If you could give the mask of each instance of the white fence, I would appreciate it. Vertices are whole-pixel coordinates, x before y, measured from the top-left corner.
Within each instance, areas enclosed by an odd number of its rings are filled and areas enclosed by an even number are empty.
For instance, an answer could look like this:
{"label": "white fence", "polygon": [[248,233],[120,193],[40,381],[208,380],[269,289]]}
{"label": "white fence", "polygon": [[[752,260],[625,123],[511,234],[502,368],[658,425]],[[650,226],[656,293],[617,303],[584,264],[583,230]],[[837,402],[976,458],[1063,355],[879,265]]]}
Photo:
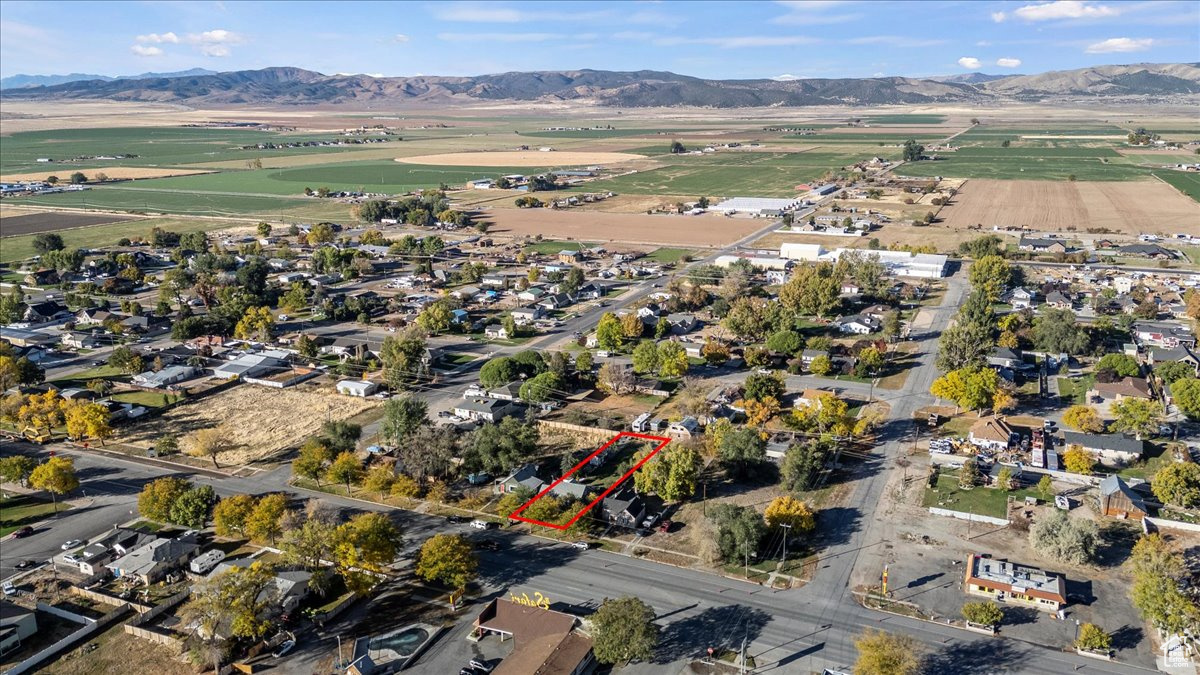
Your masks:
{"label": "white fence", "polygon": [[934,515],[949,517],[972,522],[981,522],[1001,526],[1006,526],[1010,524],[1007,519],[996,518],[977,514],[934,507],[929,507],[929,512]]}
{"label": "white fence", "polygon": [[1160,529],[1169,529],[1180,530],[1190,532],[1200,532],[1200,524],[1193,524],[1180,521],[1150,517],[1146,516],[1143,520],[1147,525],[1151,525]]}

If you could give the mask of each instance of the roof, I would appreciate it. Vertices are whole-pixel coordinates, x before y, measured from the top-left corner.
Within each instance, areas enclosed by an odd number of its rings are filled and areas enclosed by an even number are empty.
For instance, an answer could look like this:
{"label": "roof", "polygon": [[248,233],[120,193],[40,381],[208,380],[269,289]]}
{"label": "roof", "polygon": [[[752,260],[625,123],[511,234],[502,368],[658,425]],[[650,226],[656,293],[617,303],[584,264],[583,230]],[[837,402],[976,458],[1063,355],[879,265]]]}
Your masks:
{"label": "roof", "polygon": [[1065,581],[1062,577],[1039,569],[1001,560],[983,557],[977,554],[969,556],[967,578],[969,582],[982,582],[987,586],[1021,593],[1032,597],[1056,601],[1060,603],[1066,603]]}
{"label": "roof", "polygon": [[1069,431],[1064,431],[1065,445],[1079,445],[1086,449],[1104,450],[1141,455],[1144,451],[1145,442],[1120,434],[1093,434]]}
{"label": "roof", "polygon": [[1101,394],[1106,394],[1126,396],[1130,397],[1149,398],[1151,395],[1149,386],[1146,380],[1141,378],[1125,377],[1118,381],[1107,383],[1096,382],[1093,386],[1093,390]]}
{"label": "roof", "polygon": [[1011,427],[1001,418],[994,416],[990,416],[979,419],[970,429],[969,435],[974,439],[1006,443],[1008,442],[1013,432]]}
{"label": "roof", "polygon": [[193,540],[159,538],[132,551],[126,555],[106,565],[109,569],[118,570],[123,574],[142,575],[150,573],[161,565],[171,563],[189,555],[199,547]]}
{"label": "roof", "polygon": [[1133,507],[1144,512],[1146,511],[1145,504],[1141,497],[1137,494],[1116,474],[1111,474],[1100,482],[1099,486],[1101,497],[1107,497],[1118,493],[1124,495],[1131,503]]}
{"label": "roof", "polygon": [[469,399],[455,404],[454,408],[457,410],[466,410],[472,412],[493,414],[499,410],[507,407],[508,402],[497,399]]}
{"label": "roof", "polygon": [[801,200],[796,199],[778,198],[735,197],[721,201],[717,205],[709,206],[710,210],[721,211],[743,211],[750,212],[773,211],[781,211],[796,207],[801,204]]}
{"label": "roof", "polygon": [[513,650],[494,671],[495,675],[528,675],[532,673],[544,675],[568,675],[574,672],[591,650],[592,644],[590,639],[574,631],[576,617],[561,612],[522,605],[505,599],[496,599],[486,607],[476,620],[478,627],[511,635],[515,643]]}

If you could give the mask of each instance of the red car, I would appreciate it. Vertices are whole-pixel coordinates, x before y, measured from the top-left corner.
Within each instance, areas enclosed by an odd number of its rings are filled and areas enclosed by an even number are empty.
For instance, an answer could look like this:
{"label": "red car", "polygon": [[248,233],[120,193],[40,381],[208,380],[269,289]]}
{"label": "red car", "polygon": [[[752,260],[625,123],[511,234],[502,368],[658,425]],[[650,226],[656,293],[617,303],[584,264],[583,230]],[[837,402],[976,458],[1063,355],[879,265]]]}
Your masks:
{"label": "red car", "polygon": [[34,529],[30,526],[25,526],[13,532],[13,538],[23,538],[31,535],[34,533]]}

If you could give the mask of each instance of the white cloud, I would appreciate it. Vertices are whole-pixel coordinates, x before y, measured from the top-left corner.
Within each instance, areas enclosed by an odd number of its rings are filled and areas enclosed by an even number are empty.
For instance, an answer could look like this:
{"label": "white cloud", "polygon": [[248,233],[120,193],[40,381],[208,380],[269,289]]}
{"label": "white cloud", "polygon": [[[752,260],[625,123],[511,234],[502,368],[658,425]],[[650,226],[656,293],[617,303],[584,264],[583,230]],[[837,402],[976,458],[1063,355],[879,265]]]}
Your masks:
{"label": "white cloud", "polygon": [[1001,23],[1005,21],[1007,17],[1006,13],[1002,11],[999,11],[991,13],[991,19],[997,23]]}
{"label": "white cloud", "polygon": [[770,19],[769,23],[777,25],[826,25],[850,22],[863,18],[861,13],[850,13],[828,14],[821,11],[826,9],[853,4],[850,2],[834,0],[826,1],[799,1],[777,0],[776,4],[789,9],[788,13]]}
{"label": "white cloud", "polygon": [[180,41],[179,37],[173,32],[168,32],[160,34],[152,33],[144,35],[140,35],[136,36],[135,40],[140,43],[146,43],[159,44],[163,43],[178,44]]}
{"label": "white cloud", "polygon": [[957,62],[960,66],[969,70],[976,70],[981,68],[982,64],[978,58],[972,57],[960,57]]}
{"label": "white cloud", "polygon": [[135,44],[130,47],[131,52],[140,57],[154,57],[163,55],[163,50],[154,46],[147,46],[140,44]]}
{"label": "white cloud", "polygon": [[398,33],[394,35],[391,41],[398,44],[405,43],[411,41],[408,35]]}
{"label": "white cloud", "polygon": [[1039,21],[1069,19],[1085,19],[1109,17],[1118,15],[1121,10],[1105,5],[1098,5],[1078,0],[1057,0],[1057,1],[1039,4],[1026,5],[1015,10],[1014,15],[1026,21]]}
{"label": "white cloud", "polygon": [[472,42],[476,41],[483,42],[519,43],[542,42],[571,38],[573,39],[577,36],[569,36],[565,34],[549,33],[441,33],[436,36],[440,40],[450,42]]}
{"label": "white cloud", "polygon": [[1003,57],[996,60],[996,65],[1000,67],[1011,68],[1018,68],[1022,63],[1021,59]]}
{"label": "white cloud", "polygon": [[1156,41],[1150,38],[1134,39],[1124,37],[1119,38],[1111,38],[1088,46],[1084,52],[1094,54],[1128,52],[1144,51],[1150,49]]}
{"label": "white cloud", "polygon": [[770,80],[783,82],[786,81],[792,81],[801,79],[800,77],[792,74],[782,74],[769,78]]}
{"label": "white cloud", "polygon": [[230,51],[228,47],[222,44],[208,44],[201,46],[200,51],[205,56],[218,58],[225,57],[230,55]]}
{"label": "white cloud", "polygon": [[792,46],[819,43],[820,39],[803,36],[732,36],[728,37],[694,38],[672,37],[654,39],[654,45],[669,46],[690,44],[715,46],[724,49]]}
{"label": "white cloud", "polygon": [[241,44],[245,41],[244,37],[239,34],[223,29],[216,29],[196,34],[188,34],[187,41],[194,44],[225,44],[234,45]]}

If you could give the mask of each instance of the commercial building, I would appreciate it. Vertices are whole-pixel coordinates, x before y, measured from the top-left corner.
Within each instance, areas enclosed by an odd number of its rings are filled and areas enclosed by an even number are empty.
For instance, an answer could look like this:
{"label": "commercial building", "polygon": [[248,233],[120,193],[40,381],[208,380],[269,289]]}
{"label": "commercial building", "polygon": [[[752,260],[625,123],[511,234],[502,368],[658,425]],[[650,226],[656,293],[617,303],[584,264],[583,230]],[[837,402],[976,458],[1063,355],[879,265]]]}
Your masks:
{"label": "commercial building", "polygon": [[578,619],[571,615],[548,609],[548,601],[528,598],[525,594],[510,594],[511,599],[495,599],[477,616],[470,639],[477,641],[488,635],[498,635],[502,641],[512,639],[514,643],[512,651],[493,671],[493,675],[584,675],[593,671],[596,665],[591,638],[577,630]]}
{"label": "commercial building", "polygon": [[710,206],[709,210],[722,213],[744,213],[770,215],[775,215],[798,208],[803,205],[803,201],[799,199],[744,197],[736,197],[724,200],[715,205]]}
{"label": "commercial building", "polygon": [[1067,603],[1065,578],[1039,569],[971,553],[967,559],[964,587],[967,593],[990,598],[1000,602],[1008,602],[1033,607],[1040,610],[1055,612]]}
{"label": "commercial building", "polygon": [[875,256],[894,276],[924,278],[940,278],[945,276],[948,257],[944,255],[912,253],[905,251],[871,250],[839,248],[827,252],[821,245],[813,244],[783,243],[780,250],[780,257],[784,258],[814,262],[835,262],[848,251],[860,255]]}

